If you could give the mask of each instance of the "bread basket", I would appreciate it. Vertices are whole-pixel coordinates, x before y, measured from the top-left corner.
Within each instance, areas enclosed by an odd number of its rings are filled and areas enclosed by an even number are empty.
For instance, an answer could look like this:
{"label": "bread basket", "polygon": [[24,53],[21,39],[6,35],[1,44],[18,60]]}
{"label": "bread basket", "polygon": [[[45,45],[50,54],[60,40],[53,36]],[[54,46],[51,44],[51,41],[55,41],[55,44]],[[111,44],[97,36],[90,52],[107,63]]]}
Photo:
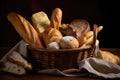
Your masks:
{"label": "bread basket", "polygon": [[[96,30],[94,30],[94,37],[93,44],[89,46],[84,47],[84,48],[68,49],[53,50],[41,49],[35,49],[28,45],[27,47],[28,53],[28,57],[30,61],[34,68],[39,69],[51,69],[56,68],[60,70],[63,70],[73,68],[78,68],[78,65],[79,61],[85,58],[90,57],[94,53],[96,48],[95,43],[96,45],[96,41],[97,37],[96,39],[97,34],[95,34],[96,32]],[[84,56],[88,55],[87,56],[87,57]]]}

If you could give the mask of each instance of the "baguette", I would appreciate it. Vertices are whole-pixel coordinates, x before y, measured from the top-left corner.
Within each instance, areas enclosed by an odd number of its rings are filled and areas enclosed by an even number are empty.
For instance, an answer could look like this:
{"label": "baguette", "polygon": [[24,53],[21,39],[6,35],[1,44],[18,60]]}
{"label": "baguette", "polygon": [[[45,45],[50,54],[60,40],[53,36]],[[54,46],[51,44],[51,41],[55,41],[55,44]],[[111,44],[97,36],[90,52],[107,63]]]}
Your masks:
{"label": "baguette", "polygon": [[44,31],[43,36],[44,41],[46,46],[47,47],[49,43],[54,42],[58,42],[59,43],[62,37],[63,37],[61,32],[59,30],[60,25],[61,27],[62,14],[62,10],[59,8],[55,8],[52,13],[50,25],[50,27]]}
{"label": "baguette", "polygon": [[116,64],[120,65],[120,59],[118,55],[116,55],[109,51],[101,50],[99,49],[96,57],[102,59],[113,63]]}
{"label": "baguette", "polygon": [[34,28],[29,22],[30,21],[28,21],[23,17],[20,15],[14,12],[12,12],[8,14],[7,18],[10,23],[11,21],[11,23],[15,29],[24,40],[31,46],[35,48],[43,48],[43,46],[40,40],[37,32]]}

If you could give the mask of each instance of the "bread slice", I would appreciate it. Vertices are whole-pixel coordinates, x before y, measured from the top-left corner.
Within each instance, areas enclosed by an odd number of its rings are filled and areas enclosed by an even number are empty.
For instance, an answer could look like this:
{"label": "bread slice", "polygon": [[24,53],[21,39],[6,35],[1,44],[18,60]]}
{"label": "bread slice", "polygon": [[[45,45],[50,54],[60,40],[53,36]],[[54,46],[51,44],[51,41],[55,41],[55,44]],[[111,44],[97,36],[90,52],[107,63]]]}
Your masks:
{"label": "bread slice", "polygon": [[13,63],[17,64],[23,67],[28,70],[32,70],[32,65],[24,58],[23,57],[21,54],[16,51],[14,51],[9,55],[8,56],[8,60]]}
{"label": "bread slice", "polygon": [[9,61],[6,61],[4,64],[5,67],[1,69],[3,70],[3,71],[14,74],[21,75],[25,75],[26,73],[26,72],[25,68],[19,65],[13,63]]}

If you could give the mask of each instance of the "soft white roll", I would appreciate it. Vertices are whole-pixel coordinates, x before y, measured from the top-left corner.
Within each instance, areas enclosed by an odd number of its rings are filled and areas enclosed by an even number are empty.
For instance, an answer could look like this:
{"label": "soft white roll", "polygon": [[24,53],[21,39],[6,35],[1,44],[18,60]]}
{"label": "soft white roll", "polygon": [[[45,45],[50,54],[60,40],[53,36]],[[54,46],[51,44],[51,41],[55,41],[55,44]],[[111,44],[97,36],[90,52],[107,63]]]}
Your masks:
{"label": "soft white roll", "polygon": [[61,39],[60,44],[61,48],[66,49],[71,49],[78,48],[79,47],[79,43],[77,39],[75,37],[71,36],[65,36]]}

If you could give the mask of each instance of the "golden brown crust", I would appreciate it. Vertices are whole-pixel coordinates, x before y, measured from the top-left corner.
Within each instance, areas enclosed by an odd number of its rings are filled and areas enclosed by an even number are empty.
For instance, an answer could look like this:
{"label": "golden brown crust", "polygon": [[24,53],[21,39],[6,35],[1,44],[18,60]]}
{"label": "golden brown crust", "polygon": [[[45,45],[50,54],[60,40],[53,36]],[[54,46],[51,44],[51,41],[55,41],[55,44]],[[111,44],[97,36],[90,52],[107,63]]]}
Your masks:
{"label": "golden brown crust", "polygon": [[[94,32],[92,31],[88,31],[82,34],[81,35],[81,36],[77,38],[79,42],[80,46],[84,46],[92,44],[93,40],[93,36]],[[97,31],[100,32],[103,28],[103,26],[99,26],[98,28],[97,26]]]}
{"label": "golden brown crust", "polygon": [[120,60],[119,56],[118,56],[114,54],[109,51],[101,50],[99,49],[97,54],[97,58],[99,58],[113,63],[118,64],[120,65]]}
{"label": "golden brown crust", "polygon": [[62,35],[62,34],[59,30],[59,28],[61,24],[62,16],[62,12],[60,8],[55,8],[52,13],[50,25],[50,28],[46,29],[43,33],[43,38],[46,46],[51,42],[58,42],[59,44],[59,42],[63,36]]}
{"label": "golden brown crust", "polygon": [[61,27],[62,15],[62,10],[59,8],[55,8],[52,13],[51,18],[50,22],[51,20],[50,25],[50,27],[54,28],[59,29],[60,25]]}
{"label": "golden brown crust", "polygon": [[25,18],[18,14],[14,12],[10,12],[12,13],[9,13],[7,17],[8,19],[14,27],[15,29],[24,40],[30,45],[35,48],[43,48],[42,44],[40,40],[37,32],[33,27]]}
{"label": "golden brown crust", "polygon": [[58,42],[59,43],[62,37],[63,37],[61,33],[58,29],[50,28],[49,28],[45,30],[43,34],[43,38],[46,46],[51,42]]}

